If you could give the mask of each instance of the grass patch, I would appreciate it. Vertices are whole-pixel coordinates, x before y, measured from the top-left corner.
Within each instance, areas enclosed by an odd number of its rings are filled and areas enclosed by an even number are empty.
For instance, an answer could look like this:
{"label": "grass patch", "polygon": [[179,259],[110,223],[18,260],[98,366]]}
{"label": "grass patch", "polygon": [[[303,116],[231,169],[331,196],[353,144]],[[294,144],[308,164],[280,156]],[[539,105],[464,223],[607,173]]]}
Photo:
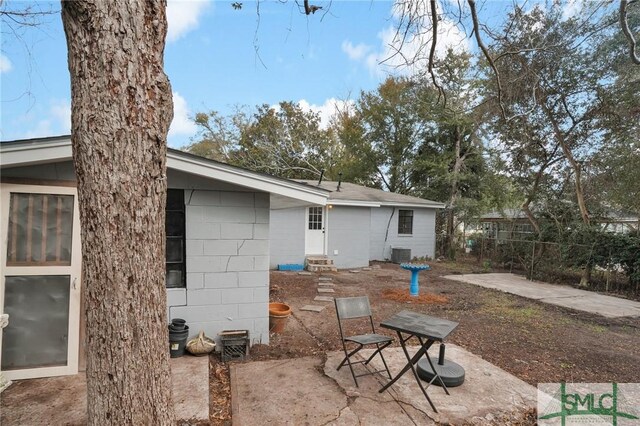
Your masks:
{"label": "grass patch", "polygon": [[532,320],[536,320],[542,317],[542,311],[540,308],[531,306],[525,307],[511,304],[509,305],[496,305],[486,306],[481,309],[481,311],[493,316],[521,322],[527,322]]}
{"label": "grass patch", "polygon": [[600,334],[608,331],[607,327],[601,325],[593,324],[589,324],[588,327],[592,332]]}

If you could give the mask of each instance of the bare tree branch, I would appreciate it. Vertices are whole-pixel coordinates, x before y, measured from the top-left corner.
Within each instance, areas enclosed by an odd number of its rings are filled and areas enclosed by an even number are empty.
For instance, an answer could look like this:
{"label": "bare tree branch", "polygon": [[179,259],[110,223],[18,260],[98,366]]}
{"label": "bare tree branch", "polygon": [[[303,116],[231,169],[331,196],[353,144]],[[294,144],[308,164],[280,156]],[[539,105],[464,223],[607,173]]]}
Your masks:
{"label": "bare tree branch", "polygon": [[619,15],[621,28],[628,42],[629,46],[629,54],[633,63],[639,65],[640,65],[640,56],[636,50],[637,44],[634,36],[629,27],[628,20],[628,16],[627,9],[628,5],[632,3],[627,0],[621,0],[620,3]]}
{"label": "bare tree branch", "polygon": [[491,55],[483,41],[480,33],[479,22],[477,14],[475,0],[467,0],[470,8],[473,27],[473,32],[475,36],[478,47],[480,48],[484,56],[487,60],[494,73],[495,80],[497,85],[497,92],[499,107],[500,107],[503,118],[507,117],[506,109],[504,105],[502,96],[503,96],[502,84],[500,79],[500,75]]}
{"label": "bare tree branch", "polygon": [[434,85],[437,89],[439,94],[439,99],[441,95],[444,100],[444,105],[446,105],[446,95],[443,88],[438,82],[435,73],[434,68],[435,54],[436,50],[438,25],[438,20],[436,4],[436,0],[430,0],[431,15],[432,25],[432,36],[431,45],[428,63],[428,71],[431,76]]}
{"label": "bare tree branch", "polygon": [[256,28],[254,34],[253,47],[254,45],[255,56],[265,69],[267,69],[266,65],[263,61],[260,55],[259,50],[260,48],[258,40],[258,34],[260,26],[261,17],[260,10],[260,0],[257,0],[256,3]]}

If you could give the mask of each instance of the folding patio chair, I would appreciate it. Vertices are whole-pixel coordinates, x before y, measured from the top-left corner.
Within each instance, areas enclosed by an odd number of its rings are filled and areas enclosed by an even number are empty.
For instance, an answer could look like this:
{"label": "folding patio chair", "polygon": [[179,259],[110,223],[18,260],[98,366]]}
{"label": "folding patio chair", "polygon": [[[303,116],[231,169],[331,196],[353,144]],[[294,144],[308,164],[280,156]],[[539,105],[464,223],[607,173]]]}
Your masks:
{"label": "folding patio chair", "polygon": [[[338,298],[334,299],[338,321],[345,357],[337,368],[338,371],[347,362],[356,385],[358,387],[357,377],[378,373],[386,372],[391,380],[391,375],[386,362],[381,351],[391,344],[393,339],[387,336],[376,334],[375,331],[369,300],[367,296],[356,297]],[[371,333],[352,336],[345,336],[343,325],[343,321],[348,320],[355,319],[369,317],[369,322],[371,326]],[[373,359],[376,354],[379,354],[386,369],[356,375],[353,368],[354,364],[362,364],[366,365]],[[373,353],[366,361],[351,361],[351,357],[367,345],[375,345],[377,349]],[[355,349],[348,353],[346,344],[349,342],[354,343],[358,345]]]}

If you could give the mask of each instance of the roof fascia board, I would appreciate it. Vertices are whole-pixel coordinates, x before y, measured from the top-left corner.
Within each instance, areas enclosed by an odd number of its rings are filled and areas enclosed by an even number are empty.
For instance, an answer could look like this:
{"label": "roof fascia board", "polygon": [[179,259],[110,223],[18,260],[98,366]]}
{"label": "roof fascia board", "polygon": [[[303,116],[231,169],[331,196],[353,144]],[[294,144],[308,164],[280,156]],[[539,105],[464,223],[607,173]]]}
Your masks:
{"label": "roof fascia board", "polygon": [[340,206],[363,207],[380,207],[380,203],[376,202],[363,201],[353,200],[341,200],[343,199],[335,200],[329,199],[328,204],[335,206]]}
{"label": "roof fascia board", "polygon": [[[224,167],[224,165],[182,156],[172,151],[167,151],[167,167],[210,178],[254,189],[260,191],[272,193],[318,205],[326,205],[330,192],[321,189],[311,188],[297,182],[280,179],[232,167]],[[30,144],[0,144],[0,167],[26,166],[72,160],[71,138],[61,138],[51,141],[46,141]]]}
{"label": "roof fascia board", "polygon": [[401,207],[424,208],[429,208],[434,209],[445,208],[445,205],[440,203],[429,204],[411,203],[388,202],[381,202],[381,205],[387,207]]}
{"label": "roof fascia board", "polygon": [[328,204],[336,206],[343,206],[366,207],[399,207],[422,208],[432,208],[430,209],[444,208],[444,204],[430,204],[408,203],[376,202],[353,200],[335,200],[329,199]]}
{"label": "roof fascia board", "polygon": [[0,167],[24,166],[73,160],[72,159],[72,151],[70,139],[63,139],[49,142],[45,142],[26,146],[22,145],[6,145],[0,144]]}
{"label": "roof fascia board", "polygon": [[253,174],[252,172],[210,163],[193,158],[187,158],[173,152],[168,152],[167,157],[167,167],[179,170],[204,177],[218,180],[254,189],[260,191],[272,193],[318,205],[326,205],[329,193],[321,190],[305,187],[300,184],[259,174]]}

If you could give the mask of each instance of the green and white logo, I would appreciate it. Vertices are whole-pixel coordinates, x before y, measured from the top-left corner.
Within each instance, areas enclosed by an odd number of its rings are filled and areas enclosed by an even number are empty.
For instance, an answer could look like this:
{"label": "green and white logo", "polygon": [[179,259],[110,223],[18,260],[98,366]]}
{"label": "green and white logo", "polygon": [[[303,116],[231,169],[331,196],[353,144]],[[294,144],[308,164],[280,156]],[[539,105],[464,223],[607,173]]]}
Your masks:
{"label": "green and white logo", "polygon": [[538,385],[538,425],[545,425],[612,425],[617,426],[640,425],[640,383],[544,383]]}

